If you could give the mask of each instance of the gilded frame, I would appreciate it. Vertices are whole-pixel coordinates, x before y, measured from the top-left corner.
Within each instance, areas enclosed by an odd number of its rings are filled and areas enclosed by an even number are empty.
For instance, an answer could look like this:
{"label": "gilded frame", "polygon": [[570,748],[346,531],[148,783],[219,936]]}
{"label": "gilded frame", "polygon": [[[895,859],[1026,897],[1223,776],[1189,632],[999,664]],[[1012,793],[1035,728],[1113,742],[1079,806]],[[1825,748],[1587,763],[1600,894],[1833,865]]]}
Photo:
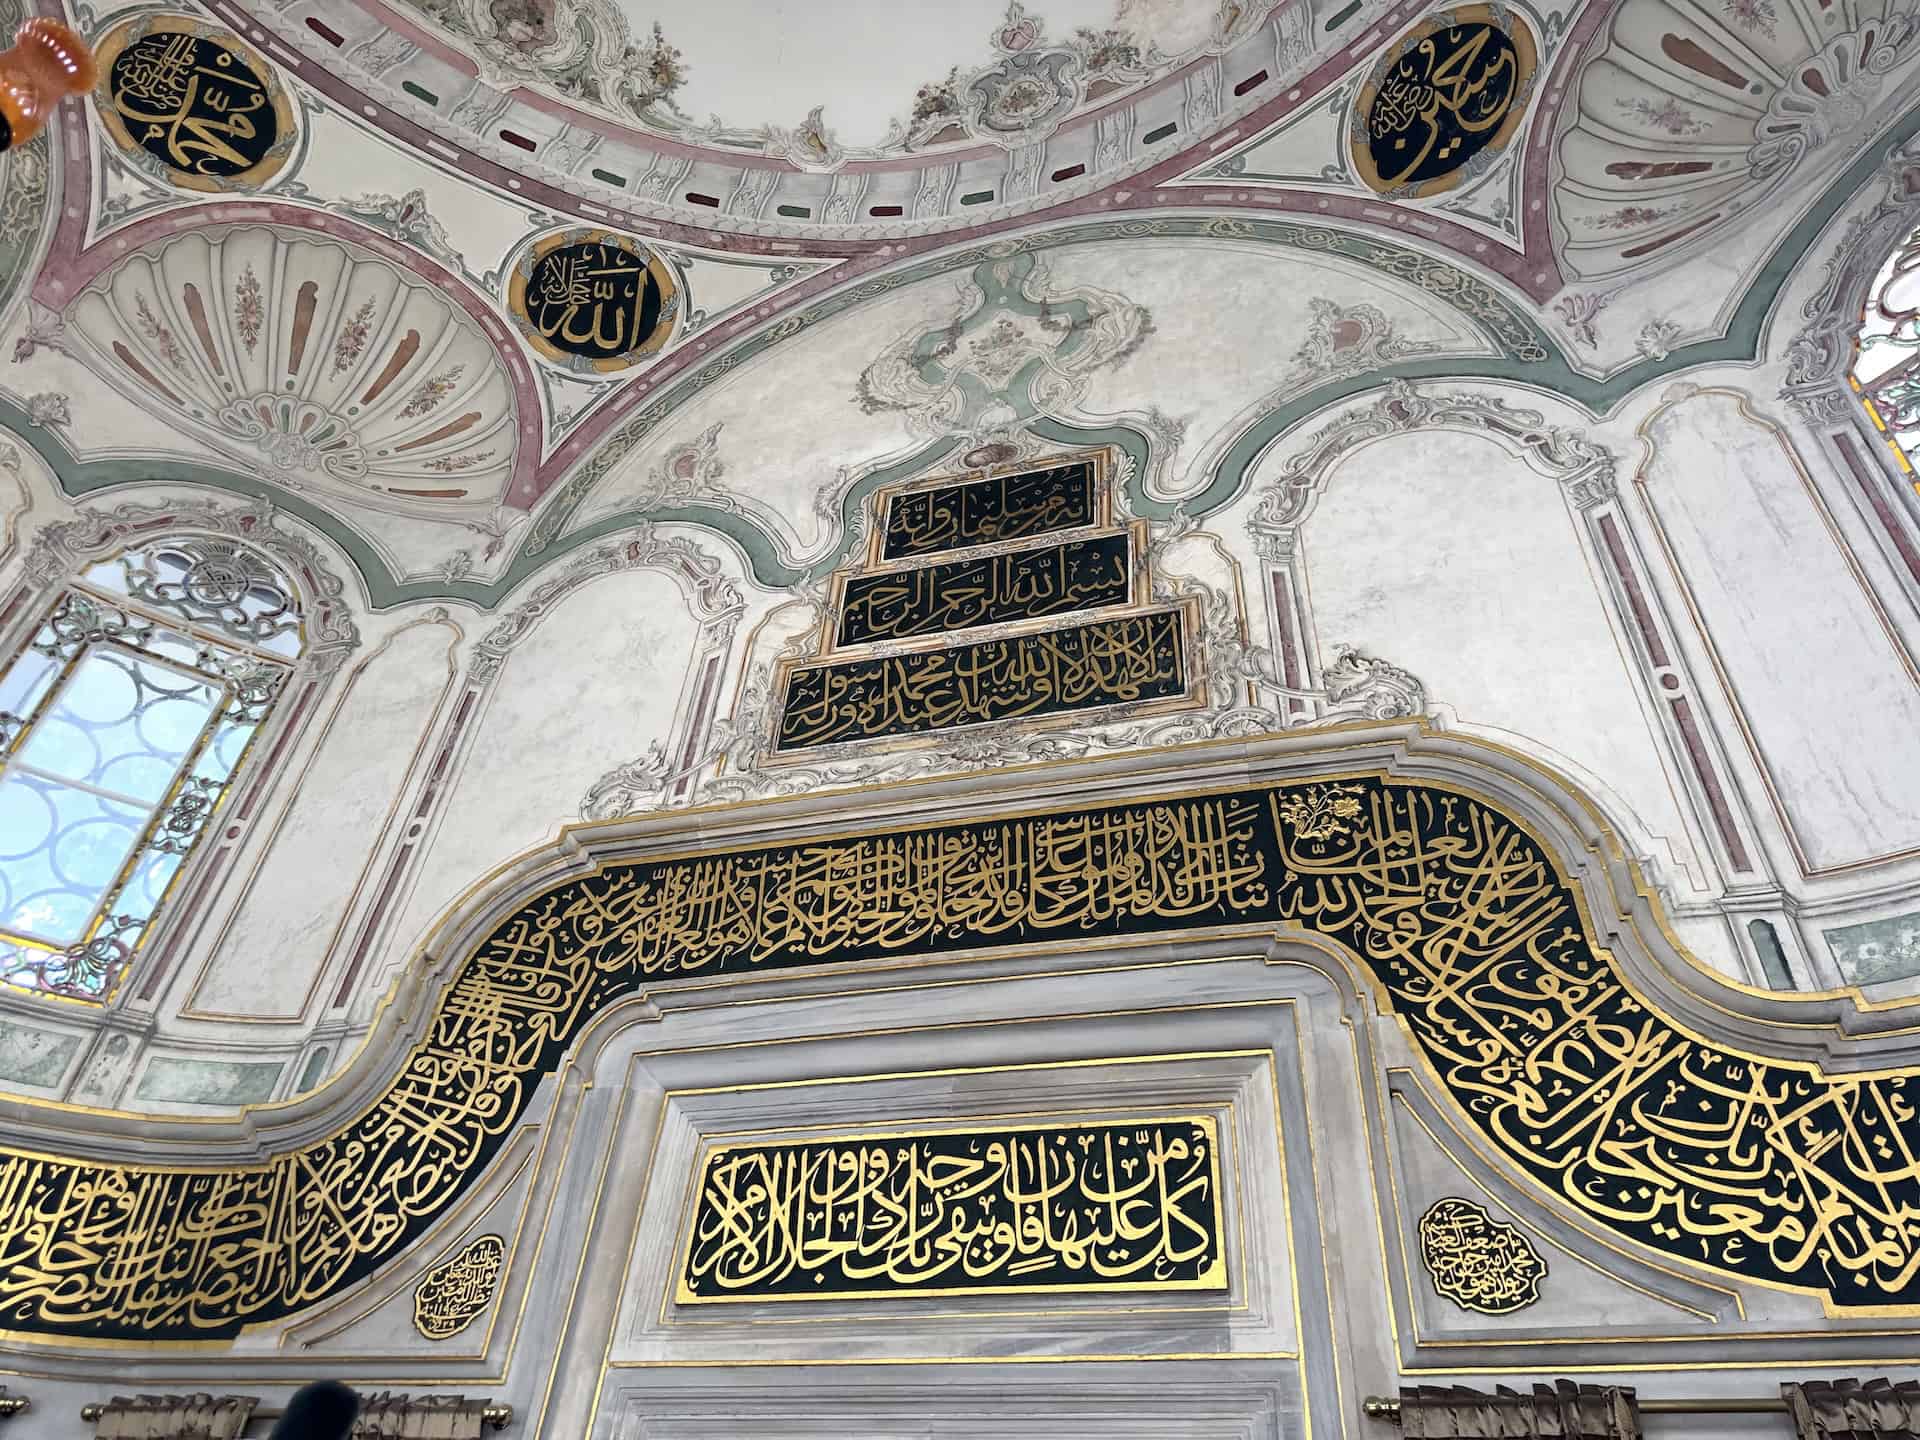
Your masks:
{"label": "gilded frame", "polygon": [[[1529,110],[1538,76],[1538,48],[1530,25],[1511,7],[1492,0],[1435,14],[1399,38],[1371,70],[1353,101],[1348,120],[1349,154],[1356,174],[1374,193],[1408,199],[1426,198],[1453,190],[1503,155]],[[1493,136],[1470,157],[1445,173],[1417,183],[1399,183],[1382,176],[1367,143],[1373,105],[1385,80],[1408,54],[1425,44],[1438,32],[1463,24],[1486,24],[1502,32],[1513,45],[1519,71],[1512,100]]]}
{"label": "gilded frame", "polygon": [[[98,78],[92,95],[102,126],[124,158],[143,173],[158,177],[177,188],[211,194],[257,191],[278,175],[291,157],[299,138],[293,105],[273,66],[231,31],[182,13],[143,14],[115,25],[94,47]],[[155,33],[182,33],[226,47],[245,65],[267,93],[277,128],[276,140],[258,162],[230,176],[197,175],[178,170],[154,157],[132,134],[111,98],[112,67],[127,46]]]}
{"label": "gilded frame", "polygon": [[[639,364],[661,351],[678,331],[682,308],[680,286],[673,270],[660,254],[634,237],[598,227],[571,227],[543,235],[519,253],[508,274],[506,308],[520,334],[542,357],[561,368],[578,373],[613,374]],[[655,326],[644,340],[618,356],[597,360],[561,349],[543,335],[527,313],[527,290],[535,266],[553,251],[581,244],[600,244],[638,258],[661,292],[661,307]]]}

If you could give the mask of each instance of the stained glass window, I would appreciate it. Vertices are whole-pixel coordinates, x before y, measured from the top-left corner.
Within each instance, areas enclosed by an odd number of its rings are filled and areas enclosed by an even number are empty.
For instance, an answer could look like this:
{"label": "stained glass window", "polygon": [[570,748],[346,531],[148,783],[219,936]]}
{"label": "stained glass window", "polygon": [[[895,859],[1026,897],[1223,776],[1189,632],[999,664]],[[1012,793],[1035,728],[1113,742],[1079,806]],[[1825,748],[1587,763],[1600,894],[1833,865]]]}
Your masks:
{"label": "stained glass window", "polygon": [[157,542],[102,561],[62,591],[23,649],[0,675],[0,983],[81,1001],[106,1001],[122,980],[280,693],[302,646],[301,615],[293,589],[264,557],[231,540],[196,537]]}
{"label": "stained glass window", "polygon": [[1865,307],[1849,377],[1877,428],[1889,439],[1903,467],[1912,475],[1914,456],[1920,453],[1920,229],[1910,233],[1876,276]]}

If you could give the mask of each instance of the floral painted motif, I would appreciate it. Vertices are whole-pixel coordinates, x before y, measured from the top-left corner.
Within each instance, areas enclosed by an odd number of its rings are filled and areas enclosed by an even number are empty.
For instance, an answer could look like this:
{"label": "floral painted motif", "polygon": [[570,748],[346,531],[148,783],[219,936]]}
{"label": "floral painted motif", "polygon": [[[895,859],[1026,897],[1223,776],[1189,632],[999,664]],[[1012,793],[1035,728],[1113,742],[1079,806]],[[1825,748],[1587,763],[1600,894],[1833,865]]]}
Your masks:
{"label": "floral painted motif", "polygon": [[332,373],[336,375],[343,373],[361,356],[370,337],[375,301],[369,296],[340,331],[334,347]]}
{"label": "floral painted motif", "polygon": [[1088,75],[1097,76],[1111,70],[1140,70],[1146,65],[1146,56],[1137,38],[1127,30],[1114,27],[1098,30],[1083,26],[1075,30],[1071,47],[1080,50]]}
{"label": "floral painted motif", "polygon": [[1773,38],[1778,15],[1773,0],[1723,0],[1722,11],[1729,21],[1748,33],[1759,33],[1769,38]]}
{"label": "floral painted motif", "polygon": [[234,310],[235,327],[249,355],[254,353],[260,336],[264,317],[261,284],[250,262],[235,287]]}
{"label": "floral painted motif", "polygon": [[962,111],[958,92],[960,81],[959,66],[951,68],[944,80],[928,82],[920,86],[916,93],[910,117],[910,125],[917,128],[929,121],[942,118],[957,119]]}
{"label": "floral painted motif", "polygon": [[177,369],[184,368],[185,358],[169,327],[157,319],[145,294],[137,296],[136,311],[139,330],[154,344],[168,364]]}
{"label": "floral painted motif", "polygon": [[1646,323],[1635,343],[1637,351],[1648,358],[1658,361],[1666,359],[1682,335],[1682,328],[1676,323],[1663,319],[1654,319]]}
{"label": "floral painted motif", "polygon": [[60,392],[42,392],[31,396],[27,403],[27,414],[32,423],[43,428],[66,426],[71,423],[71,411],[68,396]]}
{"label": "floral painted motif", "polygon": [[484,462],[492,457],[493,452],[489,450],[452,456],[437,457],[425,462],[425,468],[439,473],[450,474],[466,470]]}
{"label": "floral painted motif", "polygon": [[1308,841],[1343,836],[1349,833],[1362,813],[1359,787],[1343,784],[1330,784],[1288,794],[1281,803],[1281,814],[1302,840]]}
{"label": "floral painted motif", "polygon": [[1673,211],[1644,206],[1629,205],[1603,215],[1582,217],[1583,223],[1590,228],[1608,230],[1626,230],[1651,224],[1669,215]]}
{"label": "floral painted motif", "polygon": [[412,6],[494,64],[568,99],[671,128],[677,112],[672,100],[689,73],[679,50],[668,43],[658,22],[636,39],[617,5],[608,0],[408,0]]}
{"label": "floral painted motif", "polygon": [[465,369],[465,364],[461,363],[422,382],[412,395],[400,413],[401,418],[408,419],[420,417],[429,413],[454,390]]}
{"label": "floral painted motif", "polygon": [[1621,109],[1646,123],[1677,137],[1696,135],[1707,129],[1707,124],[1671,96],[1656,104],[1643,96],[1629,99],[1620,99],[1615,102]]}
{"label": "floral painted motif", "polygon": [[1567,326],[1576,343],[1586,348],[1596,348],[1598,343],[1596,318],[1612,299],[1611,294],[1595,292],[1565,294],[1555,305],[1555,313]]}

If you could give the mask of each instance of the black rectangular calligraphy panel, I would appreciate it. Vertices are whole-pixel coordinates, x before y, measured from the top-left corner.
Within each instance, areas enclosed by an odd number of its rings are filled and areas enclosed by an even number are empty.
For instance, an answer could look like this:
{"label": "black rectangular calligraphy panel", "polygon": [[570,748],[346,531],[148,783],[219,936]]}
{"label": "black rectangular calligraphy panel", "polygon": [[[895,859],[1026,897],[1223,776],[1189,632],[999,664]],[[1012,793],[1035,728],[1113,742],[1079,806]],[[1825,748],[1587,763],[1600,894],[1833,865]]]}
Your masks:
{"label": "black rectangular calligraphy panel", "polygon": [[1083,461],[1033,472],[995,477],[891,496],[887,507],[881,559],[896,560],[1094,524],[1093,463]]}
{"label": "black rectangular calligraphy panel", "polygon": [[1012,553],[1000,553],[851,578],[844,589],[837,643],[843,646],[916,637],[1124,604],[1131,590],[1130,537],[1122,532]]}
{"label": "black rectangular calligraphy panel", "polygon": [[1226,1288],[1216,1127],[1209,1115],[1169,1119],[1008,1126],[961,1132],[897,1132],[783,1144],[718,1146],[706,1156],[676,1292],[679,1303],[997,1292],[1187,1290]]}
{"label": "black rectangular calligraphy panel", "polygon": [[1177,698],[1186,691],[1181,613],[1171,609],[1090,622],[1045,632],[963,644],[946,649],[793,668],[789,675],[775,749],[790,750],[839,742],[906,735],[1017,717],[1041,718],[1121,703]]}

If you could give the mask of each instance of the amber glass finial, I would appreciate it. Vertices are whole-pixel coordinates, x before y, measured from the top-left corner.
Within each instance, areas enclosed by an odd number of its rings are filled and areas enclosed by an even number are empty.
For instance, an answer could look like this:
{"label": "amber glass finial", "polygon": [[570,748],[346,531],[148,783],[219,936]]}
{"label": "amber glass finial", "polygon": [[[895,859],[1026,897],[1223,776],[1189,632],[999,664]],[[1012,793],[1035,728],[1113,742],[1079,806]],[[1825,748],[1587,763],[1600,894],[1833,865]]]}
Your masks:
{"label": "amber glass finial", "polygon": [[0,53],[0,150],[24,143],[40,132],[57,103],[67,95],[83,93],[94,86],[96,70],[91,49],[77,33],[62,22],[38,16],[20,25],[12,47]]}

